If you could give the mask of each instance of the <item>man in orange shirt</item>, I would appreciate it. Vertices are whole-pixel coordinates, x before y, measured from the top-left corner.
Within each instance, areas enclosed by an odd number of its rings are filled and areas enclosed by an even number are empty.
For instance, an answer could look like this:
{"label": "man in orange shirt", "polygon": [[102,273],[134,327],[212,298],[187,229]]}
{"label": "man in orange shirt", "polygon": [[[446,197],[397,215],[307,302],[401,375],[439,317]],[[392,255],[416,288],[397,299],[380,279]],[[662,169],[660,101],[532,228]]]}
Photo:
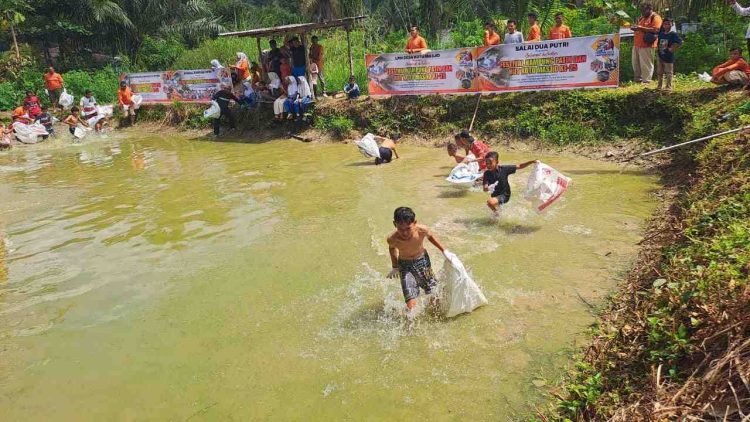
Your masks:
{"label": "man in orange shirt", "polygon": [[528,34],[526,38],[526,42],[537,42],[542,41],[541,35],[541,31],[538,25],[537,21],[537,17],[536,13],[528,13],[528,20],[530,27]]}
{"label": "man in orange shirt", "polygon": [[712,78],[711,82],[718,84],[743,85],[747,85],[750,80],[750,66],[742,57],[742,51],[738,48],[733,48],[730,52],[730,59],[727,61],[715,67],[712,71]]}
{"label": "man in orange shirt", "polygon": [[47,89],[50,100],[54,108],[58,108],[60,95],[64,87],[64,82],[62,76],[58,73],[56,73],[54,68],[50,66],[47,73],[44,74],[44,80],[46,89]]}
{"label": "man in orange shirt", "polygon": [[662,24],[662,19],[657,13],[653,12],[652,4],[644,3],[641,7],[641,16],[636,25],[630,27],[634,32],[634,46],[632,50],[632,63],[635,82],[640,82],[646,84],[650,83],[653,75],[654,67],[654,51],[658,42],[658,34]]}
{"label": "man in orange shirt", "polygon": [[549,40],[556,40],[560,39],[571,38],[572,34],[570,28],[563,24],[563,20],[564,18],[563,13],[559,12],[554,16],[556,24],[550,29],[549,36]]}
{"label": "man in orange shirt", "polygon": [[312,42],[309,51],[309,57],[311,61],[317,66],[318,70],[318,79],[321,90],[323,96],[326,96],[325,87],[324,65],[325,59],[325,50],[323,46],[318,42],[319,40],[317,36],[313,36],[311,39]]}
{"label": "man in orange shirt", "polygon": [[120,87],[117,93],[118,99],[118,104],[123,107],[124,113],[128,116],[131,127],[134,123],[135,117],[135,110],[134,103],[132,99],[133,94],[131,90],[127,85],[126,81],[120,81]]}
{"label": "man in orange shirt", "polygon": [[427,43],[424,38],[419,35],[418,27],[414,26],[410,29],[410,37],[407,41],[406,46],[406,53],[419,53],[424,51],[428,49]]}
{"label": "man in orange shirt", "polygon": [[495,25],[491,21],[485,22],[485,29],[483,41],[485,46],[499,45],[501,42],[500,36],[496,31]]}

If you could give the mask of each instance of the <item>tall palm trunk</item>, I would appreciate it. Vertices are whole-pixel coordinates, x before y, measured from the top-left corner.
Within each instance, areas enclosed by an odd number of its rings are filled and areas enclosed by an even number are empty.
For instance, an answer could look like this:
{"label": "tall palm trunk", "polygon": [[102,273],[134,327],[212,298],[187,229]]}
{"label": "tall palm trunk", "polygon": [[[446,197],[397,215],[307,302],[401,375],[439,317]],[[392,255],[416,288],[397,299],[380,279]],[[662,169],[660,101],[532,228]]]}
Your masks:
{"label": "tall palm trunk", "polygon": [[13,12],[8,12],[8,17],[10,29],[11,30],[12,38],[15,54],[17,60],[20,59],[20,52],[18,44],[17,39],[15,28],[14,21],[15,16],[14,16]]}

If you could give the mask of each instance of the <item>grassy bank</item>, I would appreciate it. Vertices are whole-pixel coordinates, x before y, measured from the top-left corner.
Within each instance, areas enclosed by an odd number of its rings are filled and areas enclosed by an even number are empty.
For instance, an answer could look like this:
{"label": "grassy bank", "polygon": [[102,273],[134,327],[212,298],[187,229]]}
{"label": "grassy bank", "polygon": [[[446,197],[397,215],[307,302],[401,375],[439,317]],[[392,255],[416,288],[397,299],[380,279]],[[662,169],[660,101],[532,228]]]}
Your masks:
{"label": "grassy bank", "polygon": [[557,407],[543,419],[568,420],[611,420],[622,421],[645,420],[746,420],[750,410],[750,238],[750,150],[747,136],[719,138],[703,148],[697,155],[687,155],[672,170],[678,193],[670,205],[653,222],[638,264],[593,331],[593,340],[557,393]]}

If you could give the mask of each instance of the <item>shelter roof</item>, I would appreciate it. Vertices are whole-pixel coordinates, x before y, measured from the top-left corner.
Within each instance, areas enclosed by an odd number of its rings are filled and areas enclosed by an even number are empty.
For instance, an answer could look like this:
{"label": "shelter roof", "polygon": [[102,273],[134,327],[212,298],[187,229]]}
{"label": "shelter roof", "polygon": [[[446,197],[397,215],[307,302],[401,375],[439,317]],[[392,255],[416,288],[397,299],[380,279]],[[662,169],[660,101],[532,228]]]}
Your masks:
{"label": "shelter roof", "polygon": [[347,27],[358,21],[363,19],[367,16],[363,16],[350,17],[318,23],[308,23],[284,25],[280,26],[241,31],[219,33],[219,36],[254,37],[263,37],[291,33],[303,33],[312,30],[339,27]]}

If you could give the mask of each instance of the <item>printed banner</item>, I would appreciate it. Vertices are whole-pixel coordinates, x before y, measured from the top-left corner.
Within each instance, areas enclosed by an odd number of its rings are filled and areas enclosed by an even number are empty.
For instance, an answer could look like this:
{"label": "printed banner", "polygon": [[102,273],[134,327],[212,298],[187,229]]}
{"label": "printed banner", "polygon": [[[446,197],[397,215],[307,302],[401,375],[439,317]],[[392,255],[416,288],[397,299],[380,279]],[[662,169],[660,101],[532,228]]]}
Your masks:
{"label": "printed banner", "polygon": [[420,54],[397,53],[366,55],[366,61],[370,96],[393,95],[460,94],[493,93],[519,91],[617,87],[619,82],[619,34],[603,35],[517,44],[504,44],[494,46],[431,51]]}
{"label": "printed banner", "polygon": [[223,84],[231,85],[231,76],[228,69],[223,68],[215,71],[211,69],[185,70],[157,72],[135,73],[127,74],[122,77],[129,85],[133,92],[141,95],[144,103],[165,103],[174,101],[200,103],[210,103],[213,95],[218,91]]}

